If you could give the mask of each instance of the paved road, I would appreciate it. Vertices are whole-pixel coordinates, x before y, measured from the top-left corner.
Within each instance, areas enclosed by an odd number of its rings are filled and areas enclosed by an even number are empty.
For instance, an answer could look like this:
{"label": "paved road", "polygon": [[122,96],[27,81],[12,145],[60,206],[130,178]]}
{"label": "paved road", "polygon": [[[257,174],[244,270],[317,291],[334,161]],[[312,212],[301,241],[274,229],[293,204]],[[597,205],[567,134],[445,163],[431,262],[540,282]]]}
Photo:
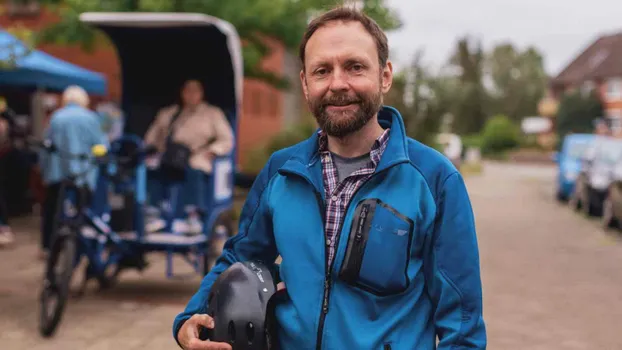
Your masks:
{"label": "paved road", "polygon": [[[483,175],[469,177],[467,181],[477,220],[484,288],[485,316],[488,327],[490,349],[510,350],[605,349],[622,349],[619,321],[622,317],[622,241],[614,234],[605,234],[594,220],[588,220],[557,204],[552,198],[553,168],[487,164]],[[199,278],[168,281],[164,279],[162,261],[157,256],[152,267],[141,276],[131,272],[122,277],[122,283],[112,291],[100,294],[93,290],[80,300],[71,299],[60,330],[54,340],[43,340],[38,335],[36,298],[42,266],[36,259],[36,228],[38,224],[35,220],[22,220],[18,225],[23,228],[18,248],[0,253],[3,262],[0,266],[0,349],[72,349],[100,350],[111,349],[176,349],[170,334],[171,320],[182,307],[199,283]],[[175,265],[184,268],[183,261]]]}

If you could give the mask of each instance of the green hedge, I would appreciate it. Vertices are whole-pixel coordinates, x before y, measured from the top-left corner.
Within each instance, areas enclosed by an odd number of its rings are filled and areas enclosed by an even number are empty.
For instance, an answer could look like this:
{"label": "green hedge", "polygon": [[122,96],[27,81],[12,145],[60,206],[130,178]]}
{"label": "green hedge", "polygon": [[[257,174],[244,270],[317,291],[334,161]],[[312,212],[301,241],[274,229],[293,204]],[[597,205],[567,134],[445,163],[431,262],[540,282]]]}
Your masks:
{"label": "green hedge", "polygon": [[520,129],[507,116],[499,115],[488,119],[482,132],[481,143],[482,154],[489,155],[501,154],[520,146],[522,141],[522,137]]}

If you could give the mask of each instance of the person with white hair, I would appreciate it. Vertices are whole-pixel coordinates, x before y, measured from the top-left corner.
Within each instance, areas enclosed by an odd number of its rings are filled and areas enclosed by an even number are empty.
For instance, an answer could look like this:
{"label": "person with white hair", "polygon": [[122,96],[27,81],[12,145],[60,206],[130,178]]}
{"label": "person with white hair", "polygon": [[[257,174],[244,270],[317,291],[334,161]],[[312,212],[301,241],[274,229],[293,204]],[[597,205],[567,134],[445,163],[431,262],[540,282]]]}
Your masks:
{"label": "person with white hair", "polygon": [[69,176],[81,173],[89,169],[85,176],[78,179],[78,185],[83,186],[89,191],[94,191],[99,170],[87,160],[69,159],[66,154],[90,154],[92,147],[99,144],[108,145],[107,138],[100,125],[98,117],[94,112],[88,109],[90,102],[89,96],[84,89],[76,85],[65,88],[62,97],[62,106],[52,114],[45,135],[45,139],[53,144],[59,152],[48,153],[45,149],[40,152],[40,166],[44,183],[46,187],[46,194],[43,206],[42,235],[41,243],[42,257],[45,256],[50,244],[50,239],[53,233],[53,224],[59,190],[61,182]]}
{"label": "person with white hair", "polygon": [[6,150],[9,146],[11,142],[11,129],[13,128],[14,120],[14,113],[8,106],[4,98],[0,96],[0,247],[10,246],[14,241],[14,235],[9,224],[9,215],[6,200],[6,191],[8,187],[8,183],[7,179],[9,171],[9,163]]}

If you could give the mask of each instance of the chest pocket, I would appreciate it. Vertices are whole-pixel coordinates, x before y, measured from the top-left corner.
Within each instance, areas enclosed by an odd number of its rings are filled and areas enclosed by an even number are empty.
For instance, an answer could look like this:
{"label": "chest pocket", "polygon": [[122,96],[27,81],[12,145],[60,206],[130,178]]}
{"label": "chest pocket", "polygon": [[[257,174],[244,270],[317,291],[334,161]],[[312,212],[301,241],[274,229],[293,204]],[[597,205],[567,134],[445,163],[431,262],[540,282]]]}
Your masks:
{"label": "chest pocket", "polygon": [[409,280],[407,272],[414,232],[414,222],[387,204],[377,199],[367,199],[362,201],[357,205],[348,239],[347,250],[339,274],[340,279],[352,285],[376,295],[388,295],[400,293],[409,287]]}

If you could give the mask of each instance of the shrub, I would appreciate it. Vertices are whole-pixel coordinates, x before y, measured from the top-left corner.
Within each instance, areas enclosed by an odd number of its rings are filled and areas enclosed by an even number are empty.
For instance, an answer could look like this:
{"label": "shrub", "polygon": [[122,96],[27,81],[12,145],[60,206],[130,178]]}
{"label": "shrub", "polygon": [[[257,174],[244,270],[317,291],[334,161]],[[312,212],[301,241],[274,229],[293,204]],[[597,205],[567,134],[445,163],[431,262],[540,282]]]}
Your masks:
{"label": "shrub", "polygon": [[521,134],[519,129],[507,116],[499,115],[488,120],[485,125],[482,135],[482,154],[489,155],[500,154],[520,146],[521,142]]}
{"label": "shrub", "polygon": [[462,138],[463,148],[467,149],[468,148],[482,148],[483,141],[482,136],[481,134],[469,134],[471,135],[466,135],[462,136]]}

